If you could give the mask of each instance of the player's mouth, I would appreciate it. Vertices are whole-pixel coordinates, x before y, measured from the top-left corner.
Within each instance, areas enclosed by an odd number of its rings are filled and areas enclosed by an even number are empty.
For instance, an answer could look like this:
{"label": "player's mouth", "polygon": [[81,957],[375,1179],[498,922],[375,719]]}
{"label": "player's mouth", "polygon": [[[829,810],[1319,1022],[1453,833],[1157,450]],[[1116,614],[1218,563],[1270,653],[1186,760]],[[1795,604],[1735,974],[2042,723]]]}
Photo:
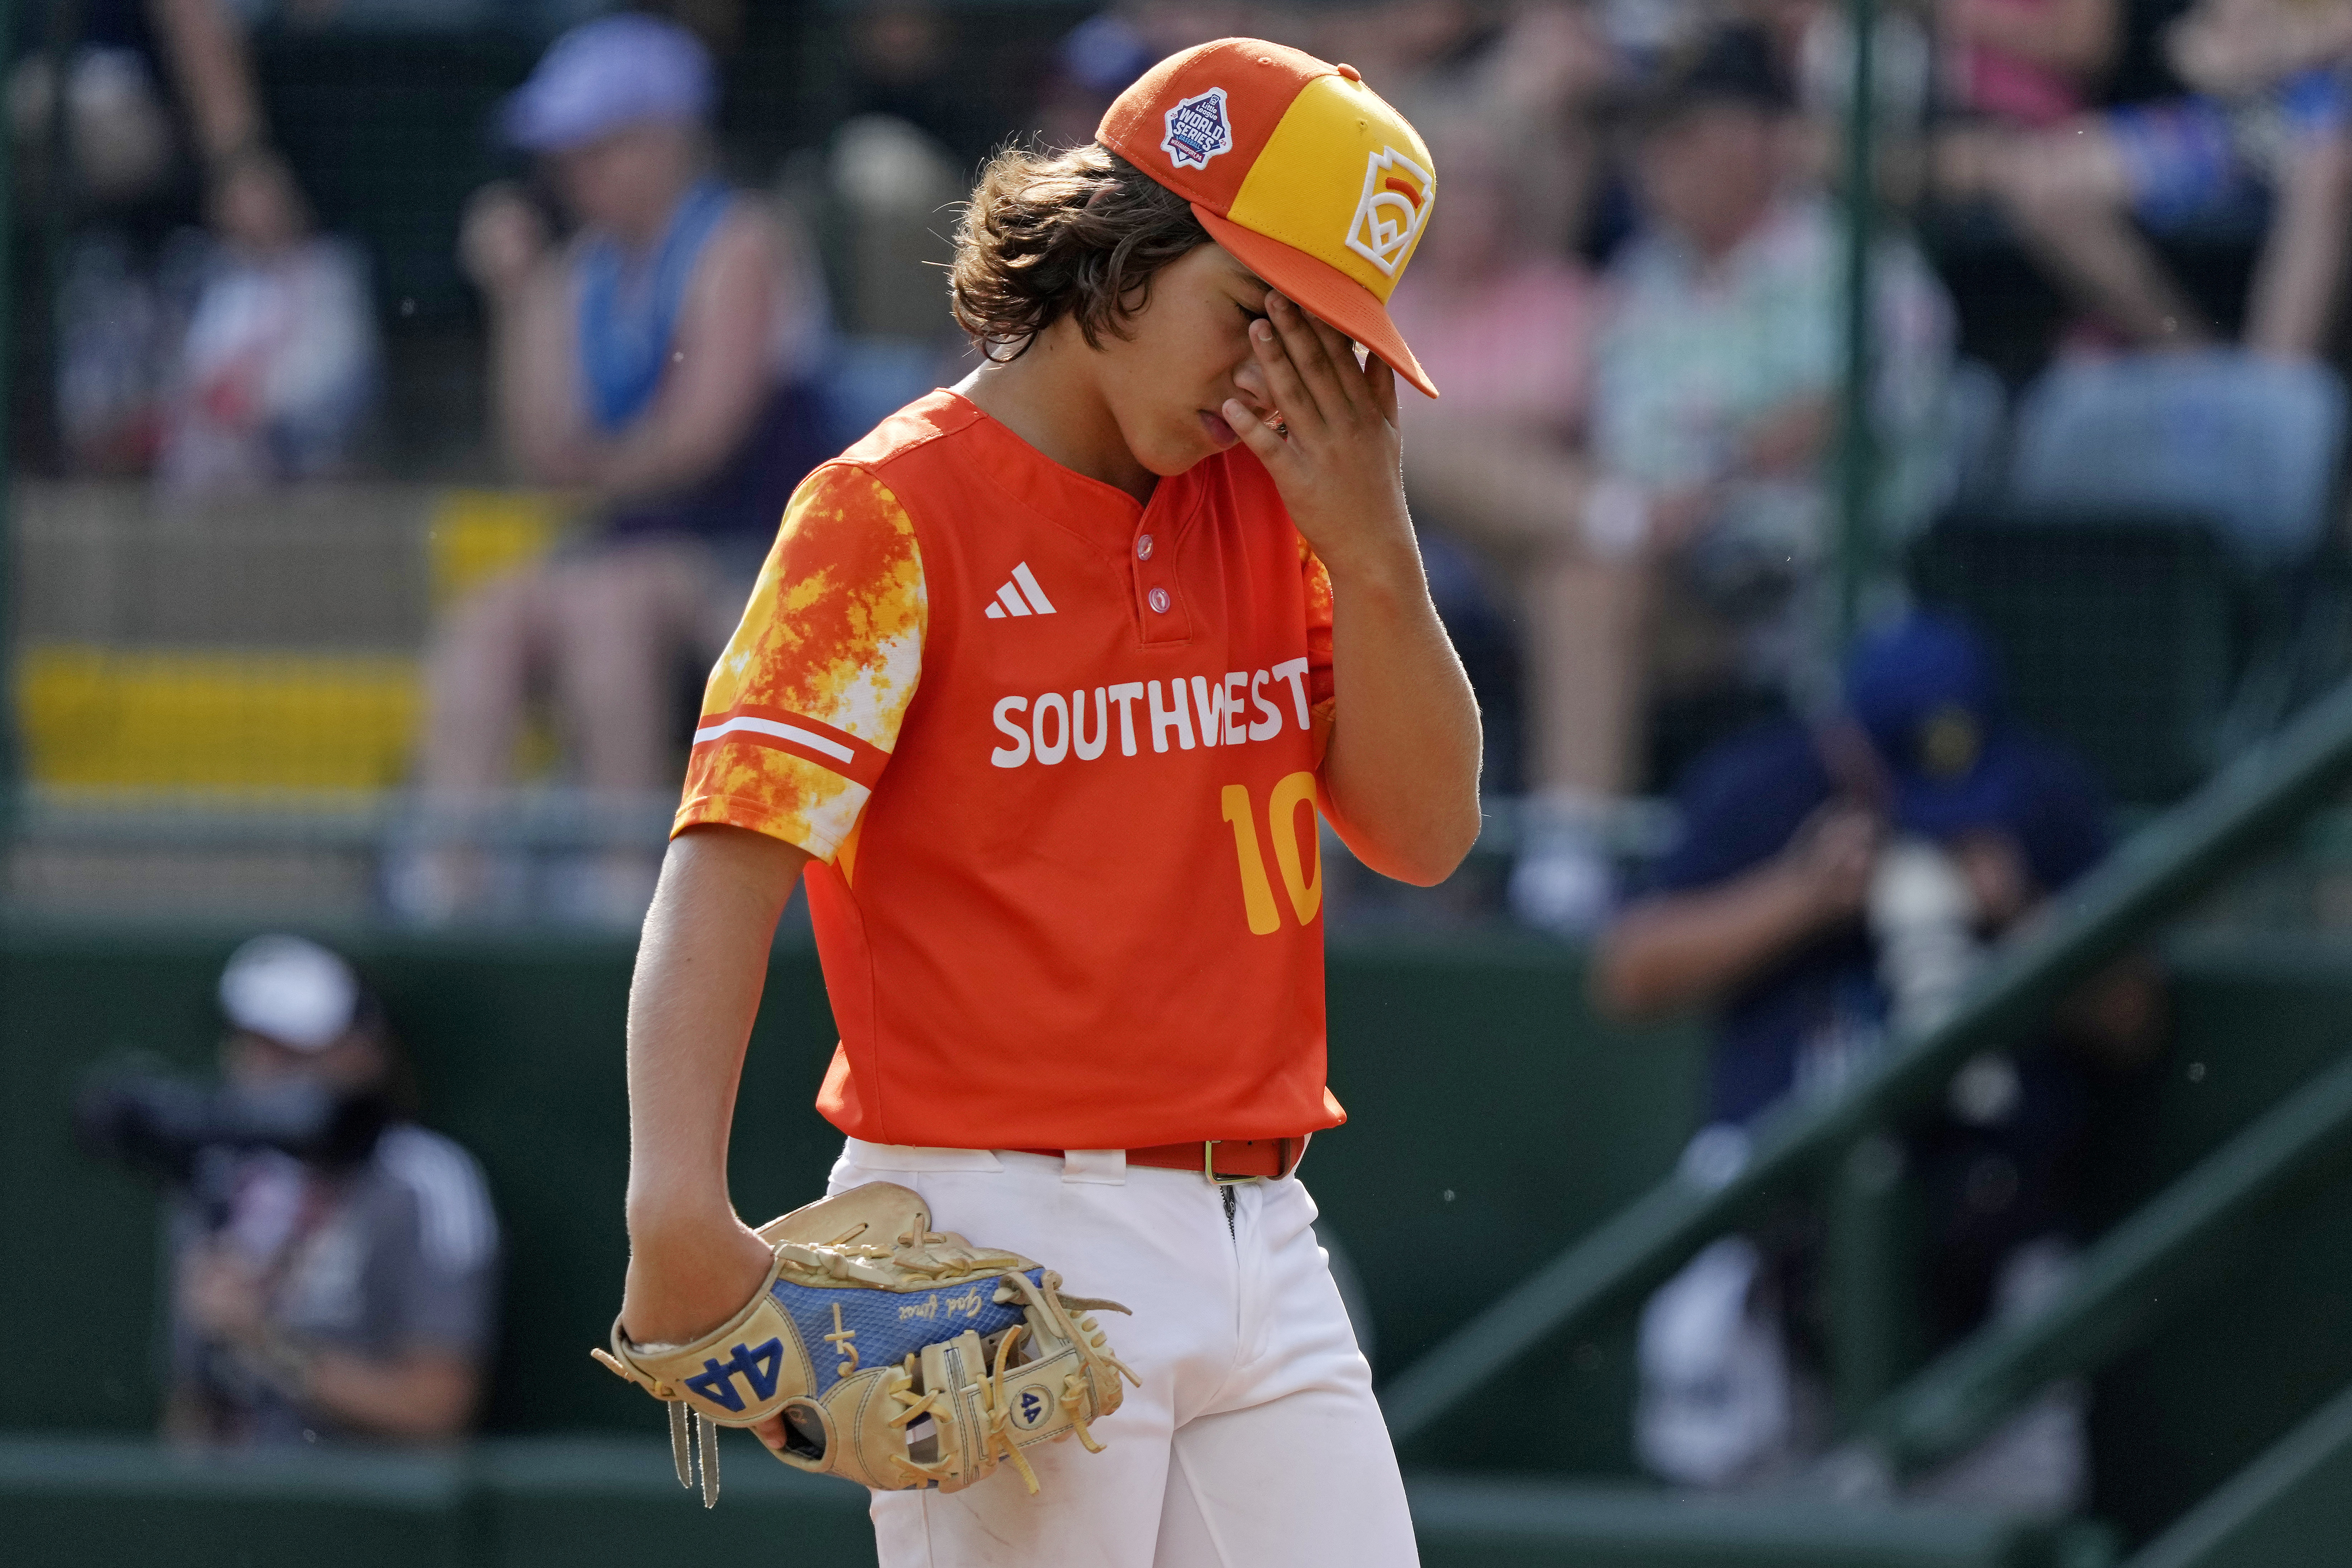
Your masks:
{"label": "player's mouth", "polygon": [[1217,414],[1205,410],[1199,410],[1198,416],[1215,449],[1223,450],[1237,443],[1239,437],[1228,422]]}

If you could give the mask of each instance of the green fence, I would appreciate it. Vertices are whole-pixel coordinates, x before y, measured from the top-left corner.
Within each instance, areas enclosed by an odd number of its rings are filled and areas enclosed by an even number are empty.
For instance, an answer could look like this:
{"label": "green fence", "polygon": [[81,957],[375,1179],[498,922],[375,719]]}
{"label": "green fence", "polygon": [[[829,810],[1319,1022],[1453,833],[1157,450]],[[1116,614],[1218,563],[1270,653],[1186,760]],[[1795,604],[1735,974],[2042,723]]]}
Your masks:
{"label": "green fence", "polygon": [[[0,1440],[0,1502],[12,1568],[86,1568],[162,1561],[179,1568],[574,1568],[700,1561],[785,1561],[855,1568],[876,1561],[863,1492],[841,1482],[803,1476],[757,1456],[749,1438],[734,1437],[720,1506],[708,1512],[670,1480],[665,1446],[646,1439],[509,1437],[447,1455],[358,1458],[312,1453],[229,1459],[175,1455],[125,1439]],[[1691,1505],[1623,1488],[1422,1477],[1407,1481],[1423,1561],[1430,1568],[2082,1568],[2108,1560],[2097,1530],[1958,1515],[1800,1504]]]}
{"label": "green fence", "polygon": [[[1669,1165],[1694,1124],[1700,1057],[1689,1032],[1613,1030],[1591,1018],[1572,954],[1534,941],[1464,949],[1351,949],[1333,963],[1333,1084],[1352,1124],[1316,1141],[1307,1175],[1372,1295],[1381,1359],[1410,1358],[1510,1279],[1622,1204]],[[356,939],[345,943],[378,983],[417,1060],[431,1123],[461,1140],[485,1163],[507,1231],[510,1311],[489,1418],[499,1432],[644,1426],[658,1413],[585,1358],[607,1330],[625,1257],[620,1215],[626,1152],[621,1029],[630,957],[626,947]],[[38,1268],[0,1270],[0,1311],[26,1331],[142,1347],[153,1319],[151,1193],[133,1178],[90,1163],[73,1150],[64,1110],[75,1081],[94,1061],[138,1048],[190,1067],[207,1060],[217,1030],[209,993],[233,939],[20,933],[0,944],[0,1104],[9,1108],[0,1154],[0,1256],[39,1259]],[[778,1213],[816,1195],[840,1141],[810,1107],[833,1037],[813,953],[787,950],[777,956],[744,1079],[732,1160],[738,1204],[748,1215]],[[149,1357],[115,1355],[99,1384],[33,1380],[0,1386],[0,1427],[148,1425],[155,1405]],[[1580,1471],[1622,1472],[1627,1462],[1619,1409],[1630,1396],[1624,1356],[1614,1348],[1584,1359],[1572,1379],[1580,1405],[1596,1413],[1556,1461]],[[1432,1245],[1450,1235],[1480,1261],[1475,1269],[1424,1268]]]}
{"label": "green fence", "polygon": [[[1331,963],[1333,1080],[1352,1124],[1318,1142],[1305,1175],[1362,1279],[1381,1368],[1406,1366],[1499,1292],[1620,1208],[1670,1167],[1695,1120],[1700,1057],[1691,1032],[1615,1030],[1588,1012],[1575,954],[1535,942],[1339,948]],[[608,1322],[623,1257],[619,1214],[625,1151],[619,1037],[627,951],[378,940],[348,943],[380,982],[419,1059],[432,1121],[473,1147],[487,1165],[509,1238],[509,1322],[489,1415],[495,1434],[546,1436],[599,1431],[650,1443],[658,1413],[586,1360]],[[205,1060],[216,1030],[209,990],[232,938],[16,931],[0,942],[0,1306],[25,1342],[106,1347],[72,1375],[12,1379],[0,1388],[0,1429],[146,1431],[154,1418],[152,1194],[131,1178],[90,1164],[70,1148],[64,1103],[88,1064],[138,1047],[187,1065]],[[2352,1183],[2338,1179],[2314,1199],[2257,1216],[2225,1237],[2175,1317],[2098,1381],[2093,1414],[2098,1512],[2142,1541],[2228,1479],[2352,1376]],[[2126,1213],[2319,1074],[2352,1043],[2352,954],[2263,943],[2203,943],[2176,955],[2176,1040],[2166,1062],[2108,1107],[2094,1203],[2107,1216]],[[1506,1419],[1468,1423],[1406,1454],[1416,1466],[1629,1479],[1630,1329],[1623,1310],[1514,1371]],[[811,955],[780,952],[743,1089],[761,1128],[736,1141],[737,1192],[747,1213],[782,1210],[815,1192],[836,1141],[808,1107],[831,1036]],[[654,1459],[648,1497],[675,1491]]]}

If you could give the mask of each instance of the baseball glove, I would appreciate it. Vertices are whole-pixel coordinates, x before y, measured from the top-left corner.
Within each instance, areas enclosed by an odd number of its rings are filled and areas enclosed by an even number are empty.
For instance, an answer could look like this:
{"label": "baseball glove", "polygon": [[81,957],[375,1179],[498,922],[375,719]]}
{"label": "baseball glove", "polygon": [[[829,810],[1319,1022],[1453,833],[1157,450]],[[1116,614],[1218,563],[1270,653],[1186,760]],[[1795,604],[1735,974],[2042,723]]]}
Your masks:
{"label": "baseball glove", "polygon": [[961,1489],[985,1478],[1008,1458],[1035,1493],[1038,1482],[1022,1449],[1075,1435],[1089,1450],[1100,1451],[1088,1425],[1116,1411],[1134,1373],[1112,1353],[1090,1313],[1126,1307],[1064,1294],[1059,1275],[1013,1253],[973,1247],[958,1234],[933,1232],[921,1196],[904,1186],[875,1182],[780,1216],[758,1231],[775,1254],[767,1281],[742,1310],[720,1328],[687,1345],[635,1346],[614,1322],[609,1349],[591,1352],[607,1368],[667,1404],[677,1479],[713,1507],[719,1489],[715,1430],[783,1415],[786,1447],[773,1451],[785,1464],[880,1489]]}

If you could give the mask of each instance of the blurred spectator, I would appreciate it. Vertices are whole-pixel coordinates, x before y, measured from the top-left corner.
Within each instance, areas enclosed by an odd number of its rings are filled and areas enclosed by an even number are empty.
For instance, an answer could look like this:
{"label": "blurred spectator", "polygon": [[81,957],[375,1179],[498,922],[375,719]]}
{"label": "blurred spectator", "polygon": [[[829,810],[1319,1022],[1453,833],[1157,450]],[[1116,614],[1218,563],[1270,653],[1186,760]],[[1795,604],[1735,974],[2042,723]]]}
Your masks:
{"label": "blurred spectator", "polygon": [[[1391,305],[1402,326],[1433,346],[1423,363],[1445,394],[1434,402],[1406,391],[1406,474],[1442,610],[1469,658],[1479,600],[1500,598],[1517,637],[1526,686],[1524,784],[1540,790],[1605,795],[1621,781],[1586,776],[1589,732],[1613,717],[1593,710],[1624,695],[1591,680],[1589,643],[1605,639],[1622,604],[1612,569],[1591,563],[1578,542],[1574,520],[1588,476],[1585,459],[1591,342],[1601,308],[1596,279],[1571,247],[1583,221],[1599,149],[1580,110],[1608,73],[1605,46],[1588,32],[1572,33],[1542,83],[1517,83],[1483,72],[1469,87],[1483,112],[1444,108],[1422,117],[1445,173],[1446,216],[1422,243],[1413,277]],[[1507,45],[1494,62],[1526,79],[1533,49]],[[1475,557],[1482,573],[1451,559],[1457,547]]]}
{"label": "blurred spectator", "polygon": [[[1643,1015],[1702,1004],[1715,1014],[1707,1122],[1685,1159],[1696,1173],[1737,1168],[1755,1119],[1790,1095],[1828,1094],[1874,1058],[1892,1028],[1927,1027],[1946,1016],[1988,943],[2017,929],[2106,854],[2102,806],[2084,766],[2009,721],[1989,651],[1965,625],[1922,615],[1864,639],[1846,673],[1847,717],[1812,729],[1793,721],[1725,744],[1697,763],[1683,793],[1683,836],[1639,900],[1608,931],[1595,959],[1596,993],[1617,1012]],[[2162,993],[2147,965],[2129,960],[2079,990],[2035,1039],[1975,1058],[1953,1079],[1946,1106],[1916,1116],[1905,1130],[1907,1162],[1927,1200],[1926,1283],[1933,1338],[1948,1343],[1996,1310],[2028,1309],[2056,1287],[2076,1235],[2070,1181],[2095,1076],[2144,1062],[2163,1028]],[[1638,1443],[1645,1464],[1679,1483],[1730,1487],[1770,1480],[1810,1458],[1819,1439],[1821,1348],[1808,1223],[1785,1219],[1767,1234],[1717,1242],[1655,1297],[1643,1317]],[[2079,1397],[2062,1388],[1926,1487],[1950,1500],[2059,1510],[2079,1503],[2085,1477]]]}
{"label": "blurred spectator", "polygon": [[343,464],[375,390],[377,351],[364,266],[352,247],[311,235],[299,195],[283,163],[272,153],[249,154],[218,182],[212,198],[219,242],[201,247],[193,302],[167,392],[158,478],[173,490],[236,489],[329,475]]}
{"label": "blurred spectator", "polygon": [[340,956],[299,938],[265,935],[239,947],[220,979],[219,999],[229,1026],[222,1063],[231,1091],[260,1097],[310,1087],[335,1098],[338,1121],[380,1129],[333,1158],[217,1145],[196,1150],[194,1181],[170,1215],[171,1370],[166,1432],[189,1442],[271,1446],[352,1436],[433,1441],[462,1436],[478,1409],[494,1338],[499,1229],[478,1167],[460,1146],[409,1121],[404,1065],[376,1002]]}
{"label": "blurred spectator", "polygon": [[[1818,611],[1811,595],[1824,553],[1826,505],[1820,471],[1834,429],[1833,395],[1843,373],[1843,228],[1823,199],[1793,175],[1791,89],[1766,36],[1744,26],[1717,34],[1678,59],[1638,107],[1634,171],[1641,227],[1611,265],[1609,308],[1595,342],[1591,417],[1593,479],[1560,503],[1575,510],[1577,543],[1587,562],[1585,617],[1568,630],[1587,691],[1545,768],[1555,793],[1533,804],[1511,894],[1523,918],[1566,930],[1589,925],[1604,912],[1608,882],[1596,804],[1637,784],[1641,727],[1663,626],[1679,647],[1678,684],[1780,692],[1801,674]],[[1912,527],[1922,510],[1954,330],[1948,300],[1913,247],[1887,236],[1874,256],[1875,422],[1885,460],[1880,514],[1892,531]]]}
{"label": "blurred spectator", "polygon": [[[848,274],[838,298],[838,317],[845,333],[938,345],[950,324],[940,279],[954,253],[941,235],[940,215],[952,208],[967,189],[952,161],[938,144],[909,122],[883,114],[856,117],[836,128],[828,162],[832,192],[838,204]],[[919,395],[937,383],[928,382],[908,395]],[[901,405],[894,403],[876,419]]]}
{"label": "blurred spectator", "polygon": [[989,86],[969,68],[969,48],[959,47],[955,22],[935,0],[881,0],[849,10],[841,88],[847,94],[841,118],[880,113],[912,125],[950,153],[959,185],[1009,131],[990,99]]}
{"label": "blurred spectator", "polygon": [[2083,115],[2032,134],[2002,138],[1958,161],[1946,157],[1946,184],[1988,191],[2003,205],[2024,241],[2065,289],[2134,344],[2197,347],[2215,335],[2139,231],[2162,236],[2260,224],[2264,236],[2245,314],[2243,342],[2254,352],[2298,360],[2320,354],[2336,317],[2352,208],[2352,83],[2345,75],[2352,44],[2352,6],[2340,0],[2202,0],[2169,29],[2167,50],[2192,96]]}
{"label": "blurred spectator", "polygon": [[[98,472],[143,471],[155,458],[179,363],[191,301],[170,280],[157,278],[169,236],[203,220],[241,268],[269,260],[281,280],[289,270],[320,274],[320,252],[305,264],[291,258],[303,225],[301,199],[270,145],[241,26],[227,0],[55,0],[18,9],[6,99],[11,136],[19,154],[27,205],[69,237],[54,287],[57,341],[53,371],[61,453],[72,468]],[[248,277],[238,304],[213,299],[206,356],[217,350],[225,313],[247,318],[256,292]]]}
{"label": "blurred spectator", "polygon": [[[587,491],[599,518],[593,531],[547,561],[482,589],[449,614],[431,649],[422,783],[437,801],[460,803],[509,783],[528,697],[541,680],[556,698],[580,784],[614,795],[666,790],[672,779],[681,668],[716,657],[797,479],[831,452],[829,430],[808,377],[824,336],[822,292],[783,212],[731,190],[709,173],[709,60],[689,33],[652,17],[622,15],[586,24],[557,40],[507,108],[510,140],[544,156],[563,205],[581,226],[568,244],[551,246],[536,208],[512,187],[493,186],[477,195],[460,236],[464,259],[488,305],[498,421],[512,458],[533,481]],[[389,891],[409,917],[437,921],[474,909],[486,889],[480,858],[453,851],[426,853],[394,866]],[[658,855],[629,849],[598,858],[576,896],[580,914],[634,922],[649,895]]]}
{"label": "blurred spectator", "polygon": [[1117,96],[1169,50],[1160,52],[1136,16],[1119,8],[1099,12],[1074,27],[1056,46],[1053,70],[1041,93],[1036,117],[1043,143],[1052,150],[1081,145],[1091,141],[1103,114]]}
{"label": "blurred spectator", "polygon": [[459,31],[525,26],[542,38],[612,8],[611,0],[228,0],[255,27],[269,25],[309,30],[344,28],[379,32]]}
{"label": "blurred spectator", "polygon": [[2116,0],[1945,0],[1934,15],[1943,47],[1943,93],[1965,123],[2044,130],[2083,112],[2120,46],[2120,7]]}
{"label": "blurred spectator", "polygon": [[[1490,16],[1487,8],[1462,0],[1373,0],[1370,3],[1334,6],[1301,6],[1285,18],[1302,45],[1324,58],[1354,64],[1367,79],[1383,82],[1385,94],[1402,103],[1423,98],[1423,86],[1463,61],[1465,52],[1476,50]],[[1276,32],[1263,35],[1289,42]],[[1539,4],[1526,9],[1549,9]]]}
{"label": "blurred spectator", "polygon": [[1686,47],[1711,26],[1719,22],[1725,9],[1706,0],[1599,0],[1592,5],[1593,17],[1633,77],[1646,80],[1663,67],[1675,50]]}
{"label": "blurred spectator", "polygon": [[[1033,121],[1045,147],[1065,149],[1089,143],[1107,107],[1156,61],[1217,37],[1262,37],[1333,58],[1357,58],[1328,29],[1368,20],[1378,29],[1381,7],[1314,7],[1282,9],[1233,0],[1118,0],[1062,34],[1033,107]],[[1401,9],[1409,26],[1419,13],[1451,12],[1452,7],[1411,5]],[[1398,78],[1381,78],[1396,102]]]}

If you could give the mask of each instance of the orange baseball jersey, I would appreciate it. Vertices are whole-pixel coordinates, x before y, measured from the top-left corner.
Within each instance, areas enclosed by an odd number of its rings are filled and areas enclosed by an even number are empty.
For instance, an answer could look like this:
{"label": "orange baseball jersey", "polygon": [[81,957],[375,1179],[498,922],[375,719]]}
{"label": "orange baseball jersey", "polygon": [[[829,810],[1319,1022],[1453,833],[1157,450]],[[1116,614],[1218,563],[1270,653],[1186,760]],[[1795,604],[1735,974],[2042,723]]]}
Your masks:
{"label": "orange baseball jersey", "polygon": [[1192,1140],[1294,1137],[1344,1119],[1327,1089],[1317,773],[1331,710],[1330,587],[1257,459],[1238,446],[1159,483],[1149,505],[1052,462],[959,395],[940,391],[910,405],[802,484],[732,642],[711,674],[676,829],[726,823],[806,848],[809,903],[840,1040],[818,1106],[845,1133],[877,1142],[962,1147],[1131,1148]]}

